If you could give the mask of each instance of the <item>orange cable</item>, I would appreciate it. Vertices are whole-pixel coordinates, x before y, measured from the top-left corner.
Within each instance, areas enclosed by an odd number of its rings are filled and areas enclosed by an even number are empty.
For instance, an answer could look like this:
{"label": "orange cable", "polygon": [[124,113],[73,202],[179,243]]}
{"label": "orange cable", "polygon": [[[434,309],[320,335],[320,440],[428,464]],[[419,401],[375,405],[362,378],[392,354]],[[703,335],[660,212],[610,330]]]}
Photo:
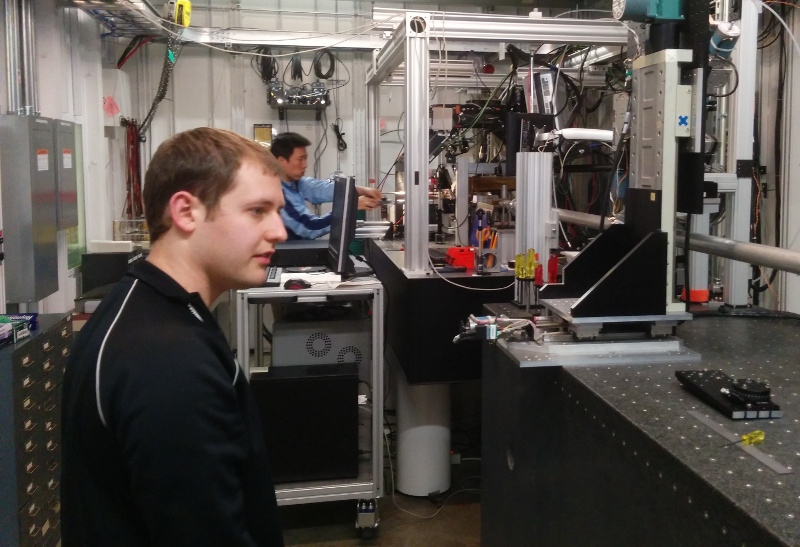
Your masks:
{"label": "orange cable", "polygon": [[778,295],[764,275],[761,266],[759,266],[759,270],[761,277],[775,297],[779,303],[779,299]]}

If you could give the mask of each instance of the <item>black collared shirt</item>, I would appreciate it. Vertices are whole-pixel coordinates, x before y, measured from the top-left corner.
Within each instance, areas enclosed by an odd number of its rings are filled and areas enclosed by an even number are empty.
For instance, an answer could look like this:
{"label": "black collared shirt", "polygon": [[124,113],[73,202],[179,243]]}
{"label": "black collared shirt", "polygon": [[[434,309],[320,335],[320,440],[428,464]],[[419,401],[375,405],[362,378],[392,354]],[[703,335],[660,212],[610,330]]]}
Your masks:
{"label": "black collared shirt", "polygon": [[262,430],[249,384],[234,359],[224,335],[198,294],[185,291],[177,282],[148,262],[140,262],[112,289],[80,333],[65,376],[63,398],[62,534],[64,547],[102,545],[189,545],[194,546],[283,545]]}

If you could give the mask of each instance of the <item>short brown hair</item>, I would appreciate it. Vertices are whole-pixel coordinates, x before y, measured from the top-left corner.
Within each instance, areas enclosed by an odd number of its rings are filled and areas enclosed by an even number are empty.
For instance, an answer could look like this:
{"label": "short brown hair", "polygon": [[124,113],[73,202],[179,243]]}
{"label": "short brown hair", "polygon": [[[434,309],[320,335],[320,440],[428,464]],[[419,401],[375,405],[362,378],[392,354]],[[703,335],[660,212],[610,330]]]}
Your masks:
{"label": "short brown hair", "polygon": [[180,133],[163,142],[158,148],[147,169],[143,194],[146,218],[149,228],[151,244],[157,241],[171,226],[171,220],[167,212],[168,203],[172,196],[179,191],[187,191],[199,199],[211,213],[217,206],[221,198],[230,188],[243,159],[249,159],[261,165],[267,174],[283,179],[283,169],[269,150],[255,142],[230,131],[206,127],[202,127]]}

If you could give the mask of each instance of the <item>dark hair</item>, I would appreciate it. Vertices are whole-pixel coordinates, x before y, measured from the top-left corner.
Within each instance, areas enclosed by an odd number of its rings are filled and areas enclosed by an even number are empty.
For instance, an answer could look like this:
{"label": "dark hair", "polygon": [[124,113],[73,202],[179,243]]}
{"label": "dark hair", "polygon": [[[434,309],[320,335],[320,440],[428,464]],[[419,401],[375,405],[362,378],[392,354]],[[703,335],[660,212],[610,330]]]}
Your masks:
{"label": "dark hair", "polygon": [[172,196],[179,191],[186,191],[198,198],[210,212],[214,211],[223,195],[230,189],[243,160],[248,159],[261,165],[265,173],[283,179],[283,169],[268,149],[255,142],[230,131],[206,127],[202,127],[180,133],[163,142],[156,151],[147,169],[143,194],[146,218],[152,244],[171,228],[171,219],[168,213],[168,203]]}
{"label": "dark hair", "polygon": [[276,158],[281,157],[287,160],[289,160],[295,148],[308,146],[312,143],[308,139],[298,133],[290,132],[286,132],[278,135],[272,140],[271,147],[271,152]]}

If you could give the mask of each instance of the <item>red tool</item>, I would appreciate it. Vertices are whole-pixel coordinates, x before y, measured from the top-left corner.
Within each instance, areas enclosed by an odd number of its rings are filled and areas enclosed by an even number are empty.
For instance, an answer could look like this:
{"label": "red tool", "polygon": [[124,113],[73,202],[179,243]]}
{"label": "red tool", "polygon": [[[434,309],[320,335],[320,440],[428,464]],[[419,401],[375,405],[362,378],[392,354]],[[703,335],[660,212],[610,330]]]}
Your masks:
{"label": "red tool", "polygon": [[535,277],[534,282],[537,287],[541,287],[544,284],[543,279],[543,267],[541,263],[537,263],[535,270]]}
{"label": "red tool", "polygon": [[557,283],[558,271],[558,257],[556,253],[552,253],[549,258],[547,266],[548,272],[548,283]]}
{"label": "red tool", "polygon": [[474,268],[474,255],[475,249],[472,247],[452,247],[447,250],[445,261],[448,265],[456,267],[465,267],[468,269]]}

